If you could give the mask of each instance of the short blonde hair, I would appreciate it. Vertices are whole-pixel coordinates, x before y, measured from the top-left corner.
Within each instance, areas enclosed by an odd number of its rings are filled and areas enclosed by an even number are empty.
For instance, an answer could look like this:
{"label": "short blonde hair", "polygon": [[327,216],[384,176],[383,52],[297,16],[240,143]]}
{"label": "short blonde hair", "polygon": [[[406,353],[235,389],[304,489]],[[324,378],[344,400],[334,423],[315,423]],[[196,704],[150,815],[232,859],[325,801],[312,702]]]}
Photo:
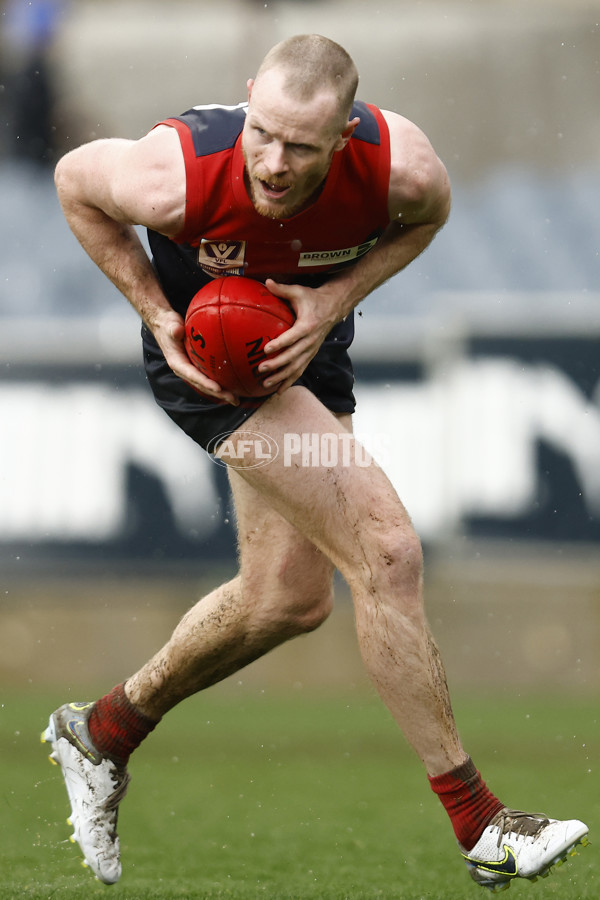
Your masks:
{"label": "short blonde hair", "polygon": [[320,90],[330,88],[335,95],[339,106],[339,121],[340,131],[344,129],[348,121],[354,100],[359,78],[355,64],[346,50],[334,41],[317,34],[293,36],[277,44],[268,52],[258,70],[256,81],[268,70],[277,68],[283,71],[285,78],[285,89],[291,96],[303,101],[310,101]]}

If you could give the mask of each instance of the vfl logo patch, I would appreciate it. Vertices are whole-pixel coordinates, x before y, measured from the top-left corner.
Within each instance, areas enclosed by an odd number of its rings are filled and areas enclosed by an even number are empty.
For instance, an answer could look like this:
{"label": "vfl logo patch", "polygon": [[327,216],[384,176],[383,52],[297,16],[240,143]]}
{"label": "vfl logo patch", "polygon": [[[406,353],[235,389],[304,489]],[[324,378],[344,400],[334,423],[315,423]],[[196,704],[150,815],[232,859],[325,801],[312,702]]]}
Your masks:
{"label": "vfl logo patch", "polygon": [[299,257],[298,267],[309,267],[329,265],[347,262],[358,258],[366,253],[376,244],[378,239],[376,238],[353,247],[342,249],[333,250],[313,251],[301,253]]}
{"label": "vfl logo patch", "polygon": [[504,848],[505,855],[504,859],[496,862],[488,861],[480,861],[472,859],[468,855],[463,854],[466,861],[472,866],[480,870],[493,873],[502,874],[512,877],[517,875],[518,869],[515,854],[513,850],[505,843]]}
{"label": "vfl logo patch", "polygon": [[213,277],[219,277],[225,275],[243,275],[246,243],[245,241],[214,241],[202,239],[198,252],[198,264],[207,274]]}

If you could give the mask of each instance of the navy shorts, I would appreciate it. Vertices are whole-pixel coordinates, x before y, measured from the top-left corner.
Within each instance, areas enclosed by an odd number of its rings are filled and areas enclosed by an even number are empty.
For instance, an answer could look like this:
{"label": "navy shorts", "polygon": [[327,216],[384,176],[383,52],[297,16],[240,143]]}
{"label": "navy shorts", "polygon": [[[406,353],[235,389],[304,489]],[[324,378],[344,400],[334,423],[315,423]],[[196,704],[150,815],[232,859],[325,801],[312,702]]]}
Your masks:
{"label": "navy shorts", "polygon": [[[229,404],[204,398],[190,386],[172,372],[151,332],[143,325],[142,332],[144,362],[147,378],[157,403],[181,429],[203,448],[214,452],[221,441],[241,426],[268,398],[240,398],[240,405],[236,407]],[[353,413],[355,409],[355,400],[353,392],[354,376],[348,349],[354,336],[354,319],[351,313],[346,319],[339,323],[330,331],[316,355],[296,384],[304,386],[318,398],[326,408],[335,413]]]}

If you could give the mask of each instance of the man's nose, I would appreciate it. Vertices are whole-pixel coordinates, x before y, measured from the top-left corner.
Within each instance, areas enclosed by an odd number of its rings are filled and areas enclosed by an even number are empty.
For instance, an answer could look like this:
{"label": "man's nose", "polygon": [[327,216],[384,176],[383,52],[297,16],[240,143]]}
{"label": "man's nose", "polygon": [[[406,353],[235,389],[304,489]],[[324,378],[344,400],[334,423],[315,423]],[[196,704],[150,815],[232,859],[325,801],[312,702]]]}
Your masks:
{"label": "man's nose", "polygon": [[271,175],[278,175],[287,172],[288,168],[285,151],[283,145],[273,140],[265,149],[263,158],[266,167]]}

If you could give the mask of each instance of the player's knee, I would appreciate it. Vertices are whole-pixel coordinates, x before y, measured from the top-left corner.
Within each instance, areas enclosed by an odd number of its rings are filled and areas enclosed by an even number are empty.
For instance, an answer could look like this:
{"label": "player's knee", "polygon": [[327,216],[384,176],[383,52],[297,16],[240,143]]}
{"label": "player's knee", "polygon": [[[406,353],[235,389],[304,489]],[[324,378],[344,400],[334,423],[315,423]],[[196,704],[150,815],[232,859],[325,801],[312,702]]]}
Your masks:
{"label": "player's knee", "polygon": [[277,574],[281,592],[286,599],[285,605],[289,616],[300,632],[307,632],[315,629],[325,621],[331,612],[333,605],[333,565],[315,548],[310,556],[303,554],[296,555],[292,549],[288,556],[281,558]]}
{"label": "player's knee", "polygon": [[333,589],[331,585],[324,584],[319,592],[307,594],[296,604],[288,607],[287,614],[288,624],[292,629],[294,634],[308,633],[318,628],[329,616],[333,608]]}
{"label": "player's knee", "polygon": [[322,556],[316,556],[311,566],[306,559],[300,565],[298,558],[292,553],[280,555],[275,564],[269,570],[254,574],[246,573],[244,580],[244,590],[248,597],[260,598],[258,615],[270,621],[271,625],[283,634],[292,636],[312,631],[319,627],[329,616],[333,607],[332,568]]}
{"label": "player's knee", "polygon": [[283,629],[292,636],[313,631],[321,625],[329,616],[333,607],[333,598],[332,575],[329,571],[321,573],[306,570],[303,578],[298,572],[293,581],[288,577],[281,578],[278,583],[277,611],[276,615],[280,618]]}
{"label": "player's knee", "polygon": [[378,535],[371,547],[362,569],[366,587],[369,593],[376,594],[382,593],[397,596],[407,608],[413,603],[420,607],[422,593],[421,589],[423,576],[423,556],[421,542],[412,528],[403,527],[390,529]]}
{"label": "player's knee", "polygon": [[412,528],[404,529],[393,530],[382,538],[379,550],[379,562],[385,576],[386,569],[390,578],[396,583],[404,584],[408,587],[419,587],[421,583],[423,574],[423,556],[421,543],[418,536]]}
{"label": "player's knee", "polygon": [[317,628],[328,618],[333,606],[333,592],[331,586],[323,585],[320,590],[307,589],[303,592],[300,584],[297,591],[286,591],[279,594],[272,594],[269,603],[262,602],[256,618],[264,620],[264,627],[276,632],[286,639],[313,631]]}

